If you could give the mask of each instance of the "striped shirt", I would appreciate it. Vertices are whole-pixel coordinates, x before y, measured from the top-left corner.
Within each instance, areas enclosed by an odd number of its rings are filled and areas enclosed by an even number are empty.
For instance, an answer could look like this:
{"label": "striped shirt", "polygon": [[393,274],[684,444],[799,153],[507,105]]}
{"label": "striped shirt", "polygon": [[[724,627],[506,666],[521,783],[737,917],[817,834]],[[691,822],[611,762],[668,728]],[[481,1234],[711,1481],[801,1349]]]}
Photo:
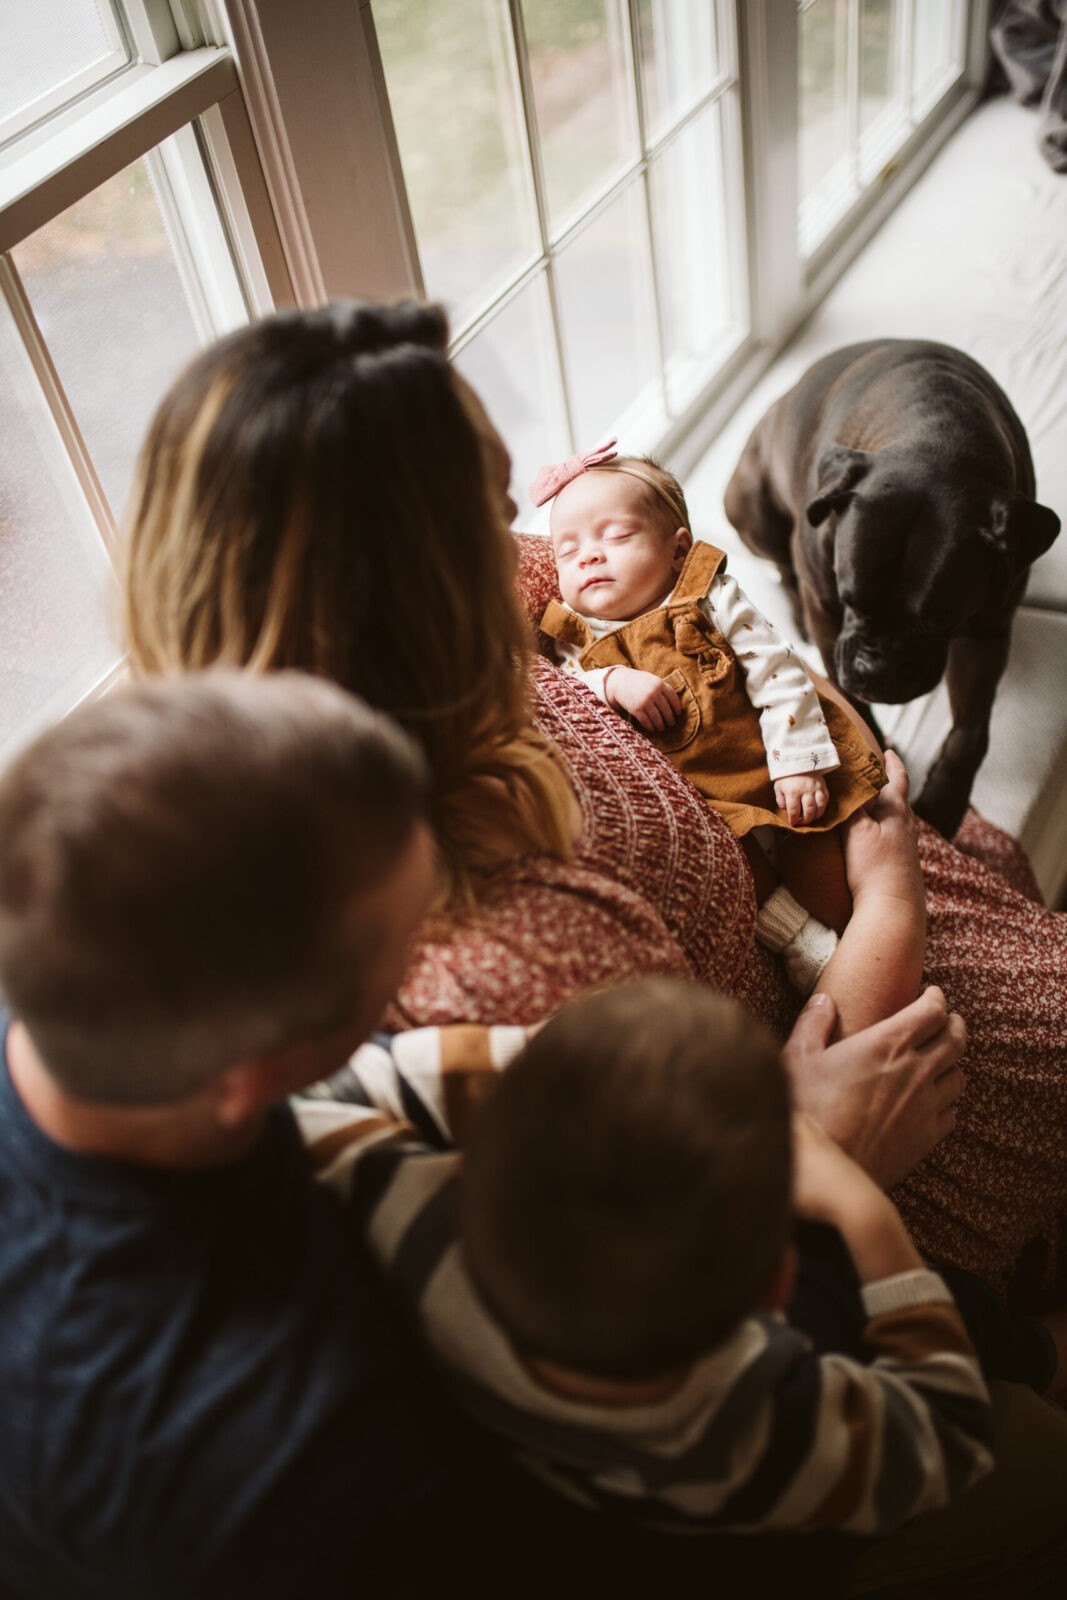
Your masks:
{"label": "striped shirt", "polygon": [[[459,1406],[506,1441],[533,1472],[564,1494],[589,1506],[621,1508],[650,1525],[680,1531],[770,1531],[836,1529],[869,1536],[888,1532],[916,1514],[945,1504],[990,1470],[988,1395],[970,1342],[945,1283],[931,1271],[910,1272],[863,1287],[871,1365],[837,1354],[816,1354],[807,1338],[777,1314],[747,1317],[727,1341],[694,1364],[673,1392],[652,1404],[605,1407],[561,1396],[536,1379],[470,1283],[458,1237],[459,1153],[447,1147],[446,1080],[453,1077],[451,1097],[465,1115],[472,1089],[522,1044],[522,1029],[471,1030],[479,1065],[459,1070],[465,1048],[452,1030],[424,1030],[358,1051],[350,1078],[351,1091],[372,1098],[368,1079],[377,1083],[384,1111],[321,1099],[298,1102],[295,1107],[316,1173],[358,1217],[376,1261],[418,1324],[422,1338]],[[397,1045],[424,1074],[409,1079],[397,1061]]]}

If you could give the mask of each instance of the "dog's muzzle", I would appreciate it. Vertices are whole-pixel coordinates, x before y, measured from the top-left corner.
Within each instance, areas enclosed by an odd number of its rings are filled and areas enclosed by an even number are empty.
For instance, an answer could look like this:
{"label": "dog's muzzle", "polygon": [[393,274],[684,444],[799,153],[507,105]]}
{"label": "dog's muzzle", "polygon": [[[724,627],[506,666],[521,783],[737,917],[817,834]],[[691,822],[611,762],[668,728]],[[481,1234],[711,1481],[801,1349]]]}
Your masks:
{"label": "dog's muzzle", "polygon": [[861,624],[843,629],[835,643],[834,668],[837,682],[848,694],[863,701],[890,704],[907,702],[932,690],[942,678],[947,662],[947,649],[942,643],[911,633],[876,634]]}

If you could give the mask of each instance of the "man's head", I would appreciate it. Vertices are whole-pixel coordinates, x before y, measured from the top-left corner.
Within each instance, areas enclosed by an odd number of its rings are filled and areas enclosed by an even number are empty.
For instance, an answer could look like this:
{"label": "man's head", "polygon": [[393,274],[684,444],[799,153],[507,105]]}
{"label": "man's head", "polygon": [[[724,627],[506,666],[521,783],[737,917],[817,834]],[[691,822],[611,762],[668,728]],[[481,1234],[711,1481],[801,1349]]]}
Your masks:
{"label": "man's head", "polygon": [[654,607],[670,591],[692,542],[687,508],[678,480],[650,458],[620,457],[583,471],[557,492],[551,514],[550,527],[562,598],[577,612],[603,620],[624,622]]}
{"label": "man's head", "polygon": [[714,1347],[771,1291],[785,1255],[789,1230],[791,1163],[789,1095],[774,1041],[735,1004],[698,986],[658,979],[603,993],[571,1005],[544,1028],[503,1076],[480,1115],[464,1162],[462,1236],[470,1274],[491,1309],[524,1352],[597,1379],[636,1380],[667,1374]]}
{"label": "man's head", "polygon": [[262,677],[220,671],[122,689],[76,712],[27,747],[0,780],[0,988],[62,1092],[79,1101],[132,1106],[164,1105],[193,1095],[235,1064],[334,1040],[338,1064],[372,1026],[401,974],[407,939],[425,908],[433,862],[423,816],[424,766],[404,736],[361,703],[324,682],[288,673]]}

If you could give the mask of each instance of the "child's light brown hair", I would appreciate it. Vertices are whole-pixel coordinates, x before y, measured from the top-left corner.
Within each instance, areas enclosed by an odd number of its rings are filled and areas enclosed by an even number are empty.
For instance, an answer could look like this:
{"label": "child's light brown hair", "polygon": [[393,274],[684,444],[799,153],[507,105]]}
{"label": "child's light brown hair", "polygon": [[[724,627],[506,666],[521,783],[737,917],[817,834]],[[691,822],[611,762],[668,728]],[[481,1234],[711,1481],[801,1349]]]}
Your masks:
{"label": "child's light brown hair", "polygon": [[590,1376],[626,1380],[664,1375],[717,1346],[770,1288],[789,1238],[791,1173],[790,1105],[785,1075],[773,1039],[734,1003],[699,986],[658,978],[600,994],[571,1005],[545,1026],[503,1076],[479,1115],[462,1169],[462,1238],[469,1270],[483,1298],[517,1344],[528,1352]]}
{"label": "child's light brown hair", "polygon": [[324,1036],[350,1019],[358,1002],[360,951],[371,957],[378,930],[359,926],[358,899],[397,863],[425,807],[426,773],[417,751],[398,729],[334,686],[292,672],[268,677],[214,672],[118,690],[39,736],[0,778],[0,987],[60,1087],[81,1100],[133,1104],[163,1103],[192,1093],[233,1063],[296,1041]]}

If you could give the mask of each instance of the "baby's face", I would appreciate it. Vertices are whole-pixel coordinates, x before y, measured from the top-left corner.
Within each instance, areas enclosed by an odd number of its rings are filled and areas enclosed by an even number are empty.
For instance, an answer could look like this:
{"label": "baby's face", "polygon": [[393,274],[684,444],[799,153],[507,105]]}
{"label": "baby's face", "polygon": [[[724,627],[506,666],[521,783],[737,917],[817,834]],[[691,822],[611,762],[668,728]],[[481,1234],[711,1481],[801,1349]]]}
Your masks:
{"label": "baby's face", "polygon": [[572,481],[554,499],[550,528],[562,597],[576,612],[605,621],[627,621],[655,607],[670,591],[692,539],[685,529],[671,530],[668,519],[659,517],[648,505],[650,490],[639,480],[620,472],[588,470]]}

